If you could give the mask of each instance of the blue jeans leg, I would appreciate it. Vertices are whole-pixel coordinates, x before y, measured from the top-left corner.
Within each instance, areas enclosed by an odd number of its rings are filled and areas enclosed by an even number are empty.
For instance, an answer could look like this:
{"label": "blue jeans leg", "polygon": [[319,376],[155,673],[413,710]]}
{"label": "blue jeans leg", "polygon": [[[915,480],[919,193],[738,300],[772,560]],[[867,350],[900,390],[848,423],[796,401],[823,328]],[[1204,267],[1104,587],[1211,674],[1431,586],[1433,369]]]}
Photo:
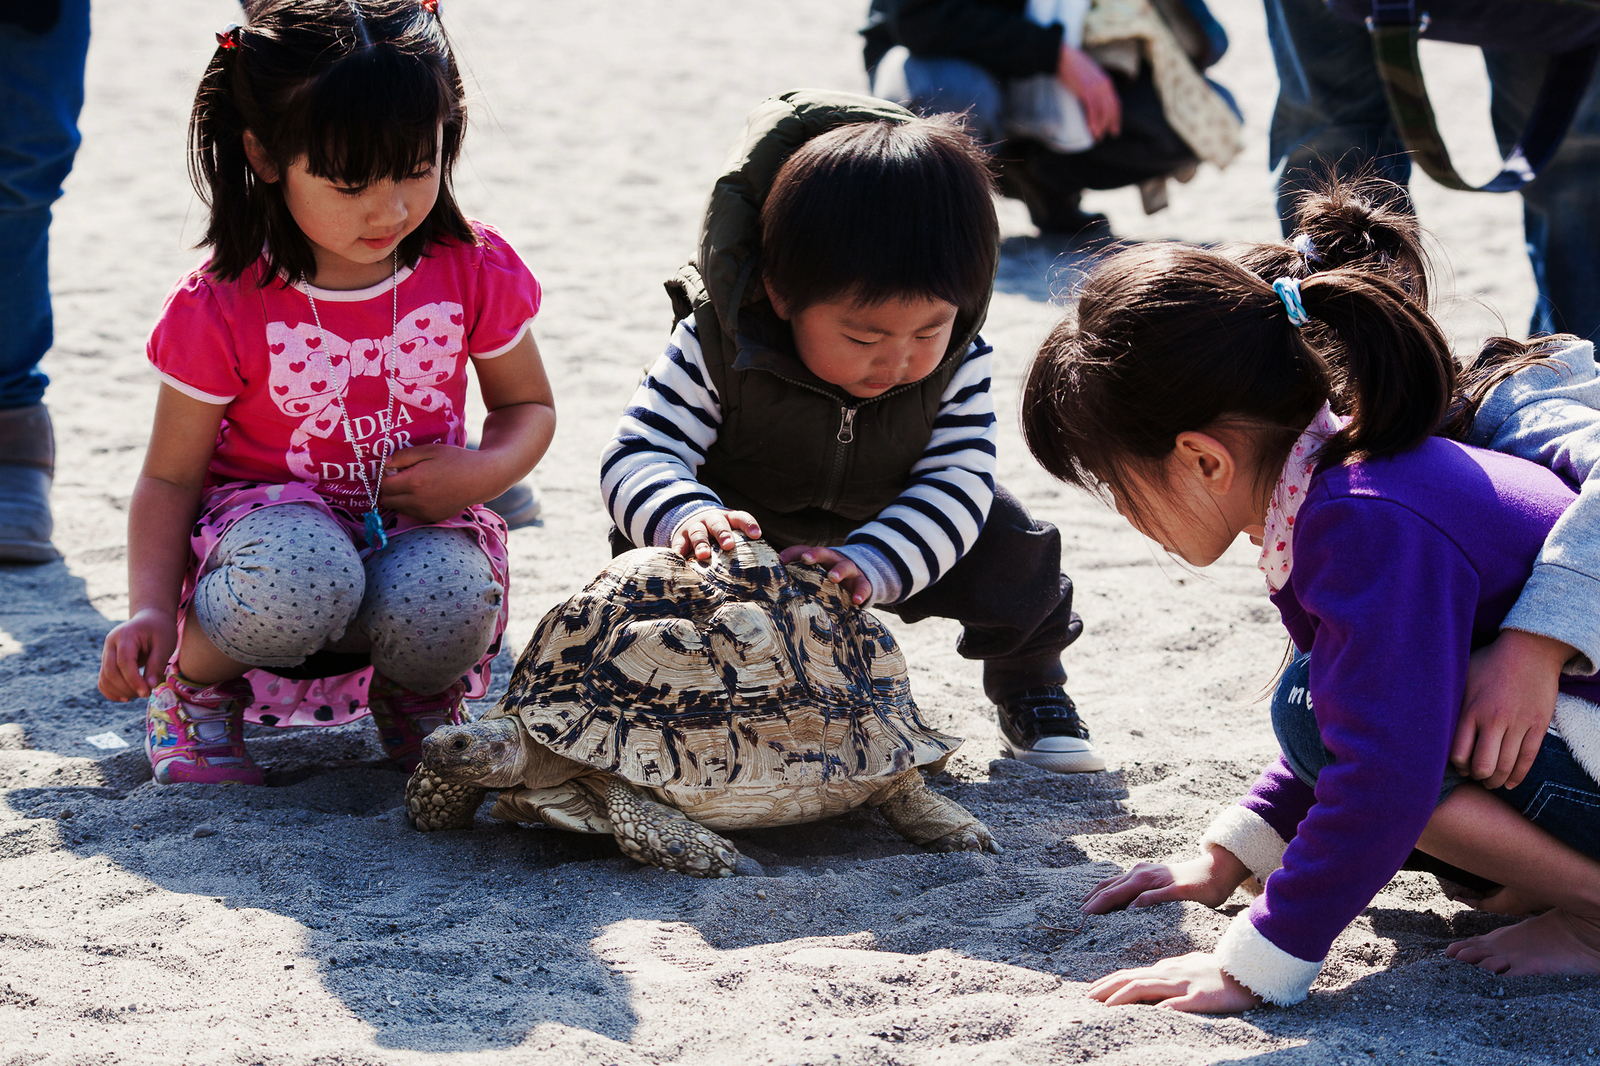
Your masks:
{"label": "blue jeans leg", "polygon": [[1284,166],[1278,184],[1278,208],[1285,238],[1291,235],[1296,198],[1332,173],[1347,179],[1367,169],[1404,187],[1410,178],[1410,162],[1392,120],[1366,29],[1330,15],[1322,0],[1265,0],[1269,37],[1280,86],[1270,128],[1269,167]]}
{"label": "blue jeans leg", "polygon": [[880,64],[879,75],[874,78],[873,92],[924,114],[966,114],[969,130],[979,143],[992,149],[1004,138],[1004,94],[998,81],[983,68],[967,60],[950,57],[923,57],[909,56],[904,59],[903,80],[892,78],[887,65]]}
{"label": "blue jeans leg", "polygon": [[[1522,190],[1526,247],[1539,292],[1529,333],[1572,333],[1586,339],[1600,339],[1600,74],[1593,79],[1559,151],[1535,180]],[[1501,152],[1509,151],[1531,116],[1548,64],[1547,56],[1484,50],[1484,57],[1491,84],[1491,115]]]}
{"label": "blue jeans leg", "polygon": [[0,24],[0,321],[7,323],[0,335],[0,409],[28,406],[41,400],[47,380],[36,366],[52,343],[53,328],[48,281],[48,232],[51,204],[59,196],[80,140],[77,123],[83,100],[83,81],[89,30],[89,0],[64,0],[60,20],[51,31],[40,35],[10,24]]}

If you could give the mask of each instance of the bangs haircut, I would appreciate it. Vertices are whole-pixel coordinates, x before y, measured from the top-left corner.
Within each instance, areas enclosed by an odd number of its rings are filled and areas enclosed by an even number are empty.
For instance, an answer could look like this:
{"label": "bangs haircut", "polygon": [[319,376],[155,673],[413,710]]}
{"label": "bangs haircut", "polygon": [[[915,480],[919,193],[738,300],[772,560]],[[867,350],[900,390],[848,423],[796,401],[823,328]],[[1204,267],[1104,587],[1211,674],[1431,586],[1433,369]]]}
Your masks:
{"label": "bangs haircut", "polygon": [[[352,189],[416,177],[439,161],[440,192],[428,216],[396,247],[400,261],[413,268],[431,243],[445,239],[471,244],[477,239],[454,199],[451,177],[466,123],[461,77],[439,18],[415,0],[262,0],[249,6],[249,24],[233,32],[234,47],[219,46],[207,69],[192,111],[189,131],[191,180],[210,209],[209,225],[200,246],[215,249],[207,271],[225,281],[235,280],[263,257],[262,286],[279,276],[290,285],[315,274],[315,253],[290,214],[283,196],[281,175],[298,159],[315,176]],[[243,140],[246,130],[254,134],[281,174],[278,182],[262,182],[247,162]]]}
{"label": "bangs haircut", "polygon": [[993,282],[1000,241],[986,156],[953,117],[941,116],[897,122],[883,121],[849,124],[821,134],[800,147],[780,168],[761,210],[762,272],[765,283],[793,312],[845,296],[861,306],[918,297],[945,301],[969,318],[982,314]]}

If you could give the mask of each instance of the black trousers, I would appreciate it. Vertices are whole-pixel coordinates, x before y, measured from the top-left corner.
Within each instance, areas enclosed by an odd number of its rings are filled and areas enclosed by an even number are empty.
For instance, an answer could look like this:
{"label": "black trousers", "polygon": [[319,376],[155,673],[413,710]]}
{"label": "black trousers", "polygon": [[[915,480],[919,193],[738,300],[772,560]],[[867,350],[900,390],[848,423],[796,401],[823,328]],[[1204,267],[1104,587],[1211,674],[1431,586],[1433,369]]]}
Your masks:
{"label": "black trousers", "polygon": [[[1003,700],[1031,688],[1064,683],[1065,677],[1059,654],[1082,633],[1082,621],[1072,609],[1072,582],[1060,569],[1060,532],[1051,524],[1035,520],[1014,496],[998,485],[988,517],[973,547],[935,583],[901,602],[874,607],[913,623],[933,616],[952,619],[964,626],[956,648],[961,657],[984,662],[984,689],[991,699]],[[635,547],[615,528],[609,537],[614,555]]]}

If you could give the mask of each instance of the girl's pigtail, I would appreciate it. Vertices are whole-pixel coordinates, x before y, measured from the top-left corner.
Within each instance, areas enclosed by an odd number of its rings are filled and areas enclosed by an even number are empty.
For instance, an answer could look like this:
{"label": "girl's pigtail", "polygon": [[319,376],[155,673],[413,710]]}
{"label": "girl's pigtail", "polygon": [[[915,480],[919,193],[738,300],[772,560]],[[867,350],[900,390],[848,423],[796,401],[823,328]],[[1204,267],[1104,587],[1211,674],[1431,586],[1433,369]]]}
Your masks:
{"label": "girl's pigtail", "polygon": [[[210,270],[228,280],[238,277],[263,246],[266,236],[258,203],[257,180],[245,154],[243,136],[247,126],[237,95],[238,86],[246,79],[240,67],[245,63],[250,40],[246,29],[233,24],[218,35],[218,45],[201,81],[189,122],[189,175],[199,197],[211,208],[208,228],[202,243],[217,249]],[[229,252],[235,249],[253,249],[255,253],[235,263]]]}
{"label": "girl's pigtail", "polygon": [[1329,440],[1321,455],[1332,460],[1388,454],[1411,448],[1437,432],[1447,417],[1456,382],[1456,366],[1441,328],[1399,285],[1385,277],[1349,268],[1316,273],[1299,285],[1305,311],[1337,336],[1336,364],[1343,379],[1340,400],[1351,420],[1344,430]]}
{"label": "girl's pigtail", "polygon": [[1391,182],[1372,177],[1352,182],[1331,182],[1301,197],[1295,213],[1295,233],[1291,245],[1301,258],[1300,269],[1292,275],[1303,279],[1316,272],[1338,269],[1354,269],[1394,281],[1410,298],[1426,308],[1429,301],[1431,266],[1415,216],[1405,207],[1404,191]]}

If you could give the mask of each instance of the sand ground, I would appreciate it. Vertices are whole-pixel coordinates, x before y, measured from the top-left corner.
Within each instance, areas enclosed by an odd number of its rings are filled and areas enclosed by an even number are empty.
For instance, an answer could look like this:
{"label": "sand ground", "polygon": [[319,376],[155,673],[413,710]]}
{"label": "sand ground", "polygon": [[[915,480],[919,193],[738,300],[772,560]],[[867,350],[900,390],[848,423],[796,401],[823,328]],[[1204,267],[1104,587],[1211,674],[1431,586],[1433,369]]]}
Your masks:
{"label": "sand ground", "polygon": [[[105,702],[94,688],[100,641],[126,610],[125,513],[156,396],[142,346],[167,287],[195,262],[200,216],[182,165],[186,111],[214,31],[238,13],[227,0],[97,3],[82,149],[52,234],[59,342],[47,361],[62,458],[54,495],[62,562],[0,574],[0,1063],[418,1063],[449,1054],[459,1063],[931,1063],[1096,1061],[1131,1064],[1584,1061],[1600,1043],[1600,984],[1591,979],[1499,979],[1443,958],[1447,941],[1498,924],[1445,899],[1431,878],[1403,873],[1342,936],[1308,1002],[1221,1020],[1088,1001],[1085,982],[1111,969],[1210,944],[1243,898],[1217,912],[1188,904],[1087,919],[1075,907],[1085,888],[1123,863],[1185,854],[1208,819],[1242,790],[1274,748],[1261,695],[1279,661],[1285,638],[1244,546],[1202,575],[1175,566],[1098,504],[1054,487],[1023,452],[1013,417],[1018,376],[1070,285],[1073,266],[1036,242],[1018,205],[1003,205],[1007,249],[989,325],[1004,419],[1003,482],[1062,530],[1087,634],[1070,651],[1071,686],[1113,770],[1059,778],[1002,760],[975,667],[954,655],[951,623],[898,624],[925,714],[968,742],[937,784],[997,830],[1004,856],[932,856],[897,839],[875,814],[738,837],[772,877],[705,883],[634,866],[609,841],[481,821],[475,833],[416,835],[401,814],[402,774],[383,768],[366,727],[256,736],[272,788],[155,787],[139,748],[142,708]],[[474,122],[458,184],[468,211],[501,227],[544,281],[548,301],[536,327],[557,392],[562,426],[537,476],[545,523],[513,534],[513,645],[607,559],[596,458],[640,369],[663,345],[670,312],[659,282],[691,252],[708,183],[749,106],[794,85],[863,88],[856,37],[861,0],[654,0],[650,3],[452,0],[445,8],[472,84]],[[1216,72],[1249,112],[1248,149],[1234,166],[1175,190],[1172,210],[1145,219],[1130,191],[1090,197],[1126,237],[1201,240],[1275,236],[1264,133],[1275,88],[1259,3],[1221,0],[1235,48]],[[1533,299],[1515,199],[1445,193],[1421,179],[1417,199],[1456,271],[1450,327],[1465,345],[1504,317],[1518,330]],[[1483,74],[1472,53],[1448,48],[1430,56],[1438,96],[1463,103],[1451,131],[1471,164],[1487,172]],[[136,747],[107,754],[84,739],[110,730]]]}

